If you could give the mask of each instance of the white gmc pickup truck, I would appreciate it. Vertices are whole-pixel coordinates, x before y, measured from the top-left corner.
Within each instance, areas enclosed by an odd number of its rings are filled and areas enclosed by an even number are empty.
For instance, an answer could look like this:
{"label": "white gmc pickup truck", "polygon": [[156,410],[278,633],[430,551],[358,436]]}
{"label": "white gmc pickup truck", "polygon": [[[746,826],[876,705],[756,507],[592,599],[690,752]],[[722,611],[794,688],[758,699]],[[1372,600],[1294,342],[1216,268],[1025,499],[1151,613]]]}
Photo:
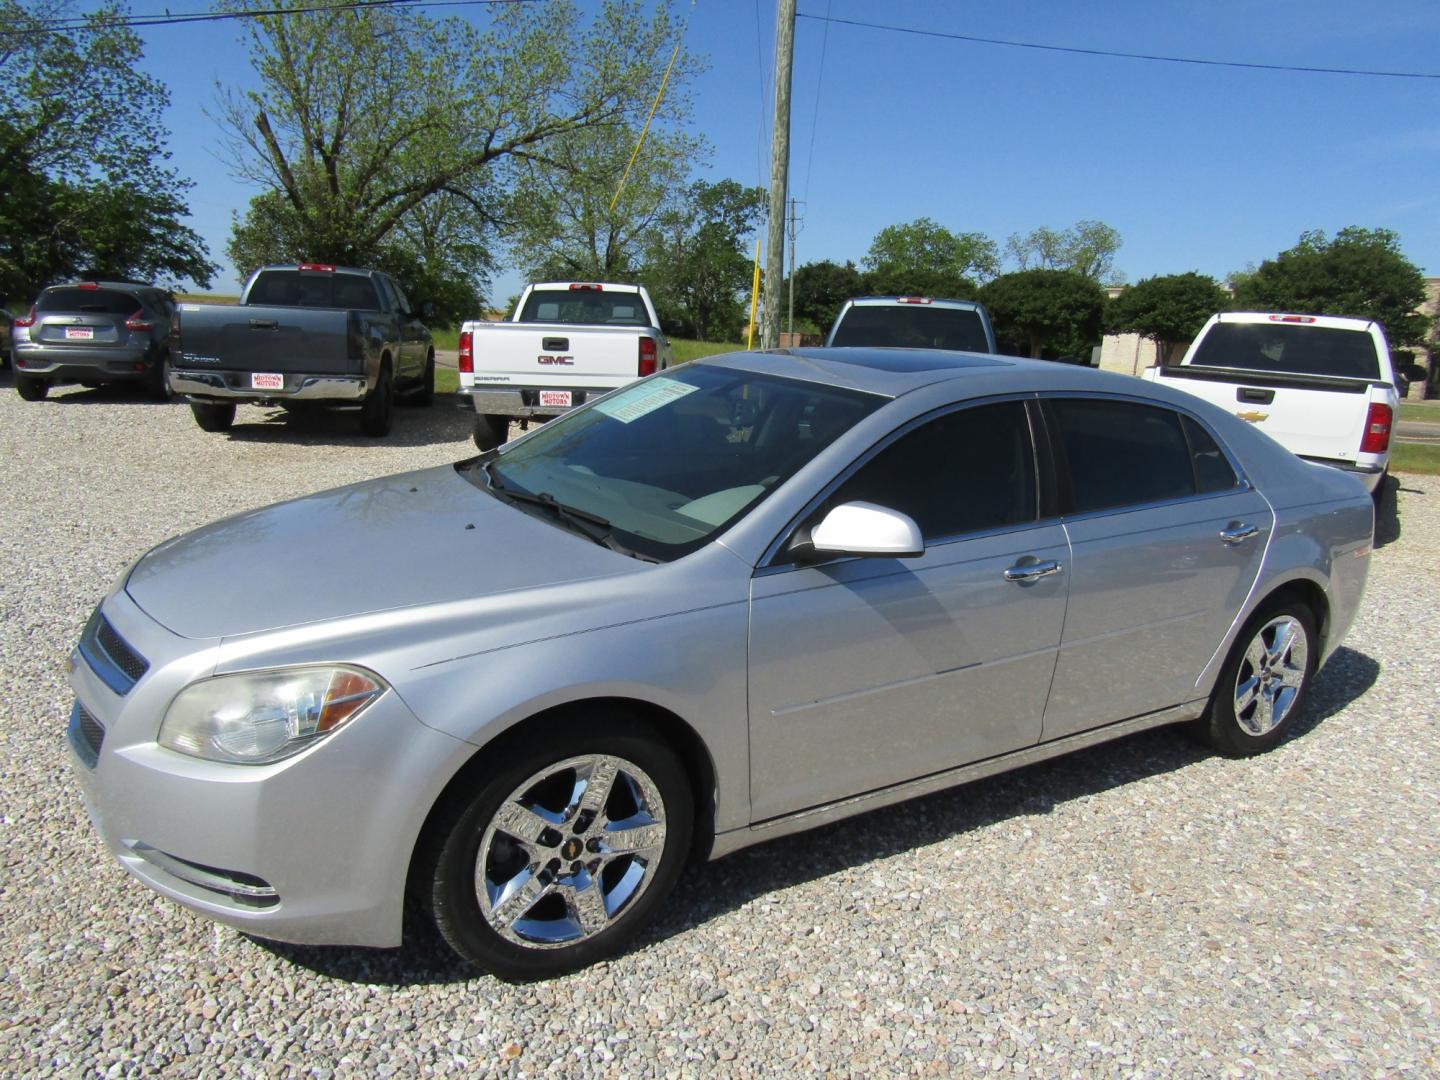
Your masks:
{"label": "white gmc pickup truck", "polygon": [[458,358],[460,395],[468,396],[476,414],[474,441],[483,452],[507,441],[510,420],[547,419],[670,365],[672,353],[647,292],[642,286],[602,283],[556,282],[528,285],[508,322],[469,321],[461,326]]}
{"label": "white gmc pickup truck", "polygon": [[1142,377],[1181,389],[1228,410],[1262,430],[1299,457],[1355,474],[1378,499],[1389,461],[1391,436],[1398,409],[1398,392],[1389,347],[1381,324],[1366,319],[1274,313],[1228,312],[1211,316],[1178,365],[1148,368]]}

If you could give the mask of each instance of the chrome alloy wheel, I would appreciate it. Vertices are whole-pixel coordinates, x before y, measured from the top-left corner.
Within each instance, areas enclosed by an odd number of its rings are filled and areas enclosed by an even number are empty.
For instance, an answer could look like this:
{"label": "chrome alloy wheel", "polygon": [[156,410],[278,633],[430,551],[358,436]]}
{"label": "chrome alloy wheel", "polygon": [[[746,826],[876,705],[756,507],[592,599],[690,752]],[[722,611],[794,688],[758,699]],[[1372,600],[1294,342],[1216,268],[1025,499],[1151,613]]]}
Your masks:
{"label": "chrome alloy wheel", "polygon": [[1304,683],[1308,661],[1308,636],[1305,628],[1294,616],[1282,615],[1264,623],[1246,650],[1237,672],[1233,706],[1235,716],[1243,730],[1251,736],[1263,736],[1281,724],[1291,711]]}
{"label": "chrome alloy wheel", "polygon": [[482,836],[475,864],[474,887],[482,915],[492,929],[507,941],[530,948],[558,948],[593,937],[625,913],[653,881],[666,841],[666,814],[659,788],[645,771],[621,757],[588,753],[549,765],[519,785],[500,805]]}

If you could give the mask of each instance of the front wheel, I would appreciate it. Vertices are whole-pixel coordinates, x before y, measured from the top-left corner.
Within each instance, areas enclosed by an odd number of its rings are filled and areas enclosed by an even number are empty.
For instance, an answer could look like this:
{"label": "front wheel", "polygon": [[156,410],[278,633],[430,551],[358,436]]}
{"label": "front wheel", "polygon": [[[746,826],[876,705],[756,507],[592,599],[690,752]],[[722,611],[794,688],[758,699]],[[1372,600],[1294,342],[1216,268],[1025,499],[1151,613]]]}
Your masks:
{"label": "front wheel", "polygon": [[473,439],[479,451],[488,452],[503,444],[508,440],[509,424],[509,417],[484,414],[478,414],[474,425]]}
{"label": "front wheel", "polygon": [[16,374],[14,379],[16,391],[23,400],[34,402],[43,400],[48,395],[49,383],[42,379]]}
{"label": "front wheel", "polygon": [[359,427],[362,433],[372,437],[383,437],[389,433],[392,427],[394,406],[394,393],[393,376],[389,361],[382,362],[376,385],[367,394],[362,402]]}
{"label": "front wheel", "polygon": [[652,917],[675,883],[689,848],[693,817],[691,788],[680,760],[653,732],[621,715],[606,722],[567,725],[523,745],[468,798],[456,799],[438,822],[429,901],[439,931],[461,957],[511,980],[541,978],[584,967],[623,948]]}
{"label": "front wheel", "polygon": [[1225,756],[1245,757],[1269,750],[1282,740],[1301,709],[1317,666],[1319,649],[1314,617],[1309,607],[1293,599],[1263,606],[1245,625],[1222,669],[1206,715],[1196,722],[1195,731],[1203,743]]}
{"label": "front wheel", "polygon": [[212,403],[196,402],[191,404],[192,413],[197,424],[203,430],[209,432],[225,432],[231,428],[236,414],[236,406],[232,403]]}

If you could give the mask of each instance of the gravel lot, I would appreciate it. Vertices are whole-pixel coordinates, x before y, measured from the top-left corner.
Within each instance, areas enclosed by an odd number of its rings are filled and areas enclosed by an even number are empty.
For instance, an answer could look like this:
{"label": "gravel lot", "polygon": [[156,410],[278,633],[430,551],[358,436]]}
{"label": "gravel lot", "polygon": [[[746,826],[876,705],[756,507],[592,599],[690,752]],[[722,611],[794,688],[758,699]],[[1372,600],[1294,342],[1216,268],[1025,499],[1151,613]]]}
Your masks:
{"label": "gravel lot", "polygon": [[1321,675],[1299,734],[1271,755],[1242,763],[1207,757],[1176,732],[1158,731],[740,854],[687,873],[660,923],[625,957],[547,984],[514,986],[472,973],[427,936],[400,952],[267,946],[194,917],[130,880],[99,845],[75,794],[63,731],[70,701],[62,665],[91,608],[130,561],[161,539],[228,513],[345,482],[468,455],[467,415],[446,407],[400,411],[393,436],[380,444],[355,436],[351,417],[323,416],[296,423],[247,407],[230,437],[200,433],[185,407],[147,404],[120,392],[65,390],[33,405],[0,390],[0,449],[4,456],[0,651],[4,850],[0,1066],[7,1075],[393,1074],[570,1075],[998,1074],[1172,1076],[1440,1073],[1440,842],[1437,838],[1437,645],[1440,599],[1433,544],[1440,533],[1440,478],[1408,477],[1382,530],[1365,611],[1345,646]]}

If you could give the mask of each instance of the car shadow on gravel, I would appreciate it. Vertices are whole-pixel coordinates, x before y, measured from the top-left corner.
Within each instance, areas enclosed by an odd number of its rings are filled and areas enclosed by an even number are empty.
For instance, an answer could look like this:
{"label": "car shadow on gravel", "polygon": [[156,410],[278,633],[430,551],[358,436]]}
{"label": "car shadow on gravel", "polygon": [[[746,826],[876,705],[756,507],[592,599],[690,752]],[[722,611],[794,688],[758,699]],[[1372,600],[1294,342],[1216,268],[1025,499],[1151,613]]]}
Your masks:
{"label": "car shadow on gravel", "polygon": [[1401,534],[1401,524],[1399,516],[1399,494],[1402,490],[1408,493],[1418,493],[1415,488],[1406,486],[1399,476],[1387,475],[1381,479],[1381,494],[1376,506],[1376,512],[1373,545],[1377,550],[1397,541]]}
{"label": "car shadow on gravel", "polygon": [[[795,835],[766,842],[716,862],[688,867],[654,924],[642,933],[635,948],[658,944],[769,894],[1013,819],[1050,813],[1057,806],[1181,769],[1213,756],[1177,728],[1160,728]],[[338,980],[393,986],[428,985],[471,981],[484,976],[452,953],[428,921],[412,912],[407,917],[405,945],[396,950],[288,945],[251,938],[255,944],[300,967]],[[1303,738],[1369,690],[1380,674],[1380,665],[1367,655],[1341,646],[1314,681],[1307,705],[1286,741]],[[835,903],[843,905],[846,897],[837,894]]]}
{"label": "car shadow on gravel", "polygon": [[458,398],[452,395],[437,395],[433,406],[424,409],[397,402],[391,432],[382,438],[373,438],[359,433],[359,409],[337,409],[319,408],[290,411],[278,408],[245,407],[239,411],[234,425],[226,434],[233,442],[282,443],[289,445],[424,446],[448,443],[470,443],[474,421],[474,413],[460,407]]}

